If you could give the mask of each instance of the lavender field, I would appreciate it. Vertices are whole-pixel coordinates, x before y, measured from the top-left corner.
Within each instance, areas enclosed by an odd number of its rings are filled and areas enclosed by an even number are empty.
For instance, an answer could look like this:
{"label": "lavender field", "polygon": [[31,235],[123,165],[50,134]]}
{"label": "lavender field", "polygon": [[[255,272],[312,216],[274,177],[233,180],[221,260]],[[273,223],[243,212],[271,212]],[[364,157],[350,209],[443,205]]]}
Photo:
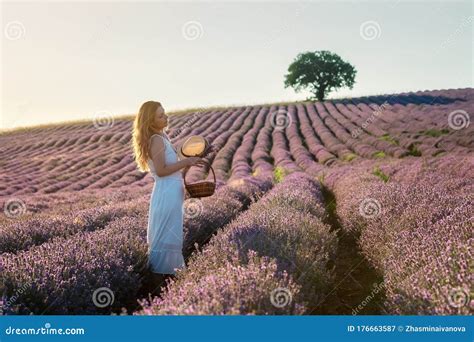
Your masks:
{"label": "lavender field", "polygon": [[[473,280],[474,254],[473,218],[474,206],[474,125],[470,122],[474,108],[474,88],[410,92],[347,99],[207,109],[169,116],[169,137],[177,147],[193,134],[207,137],[216,151],[205,157],[215,171],[217,184],[214,196],[185,200],[183,253],[187,267],[160,285],[153,282],[147,266],[146,228],[153,177],[138,171],[131,150],[132,117],[21,129],[0,134],[0,228],[2,314],[41,315],[70,314],[179,315],[306,315],[329,314],[361,315],[406,314],[454,315],[474,314]],[[208,167],[192,167],[186,177],[189,182],[213,178]]]}

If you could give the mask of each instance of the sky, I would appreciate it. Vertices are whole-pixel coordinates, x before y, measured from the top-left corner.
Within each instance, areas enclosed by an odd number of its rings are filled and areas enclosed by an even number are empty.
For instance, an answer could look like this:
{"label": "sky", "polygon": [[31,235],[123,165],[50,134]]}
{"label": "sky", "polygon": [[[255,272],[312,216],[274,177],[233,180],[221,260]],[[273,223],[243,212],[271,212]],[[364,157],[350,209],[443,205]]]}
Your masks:
{"label": "sky", "polygon": [[311,94],[307,92],[296,93],[292,88],[284,88],[284,78],[289,66],[300,52],[330,50],[357,68],[356,82],[353,89],[343,88],[330,94],[328,98],[386,94],[413,91],[473,87],[473,31],[474,15],[471,1],[394,1],[192,1],[148,1],[142,2],[120,1],[59,1],[1,2],[2,35],[1,44],[1,106],[0,129],[136,113],[143,102],[153,100],[161,102],[167,112],[194,107],[248,105],[282,101],[304,100]]}

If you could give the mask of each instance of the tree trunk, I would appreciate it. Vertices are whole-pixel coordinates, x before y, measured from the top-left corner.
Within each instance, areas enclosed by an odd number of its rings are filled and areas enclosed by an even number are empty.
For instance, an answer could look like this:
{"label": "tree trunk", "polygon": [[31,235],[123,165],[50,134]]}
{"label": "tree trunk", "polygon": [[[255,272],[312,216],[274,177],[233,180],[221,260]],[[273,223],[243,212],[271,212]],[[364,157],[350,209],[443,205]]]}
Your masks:
{"label": "tree trunk", "polygon": [[323,101],[324,100],[325,92],[325,88],[321,87],[317,89],[316,96],[319,101]]}

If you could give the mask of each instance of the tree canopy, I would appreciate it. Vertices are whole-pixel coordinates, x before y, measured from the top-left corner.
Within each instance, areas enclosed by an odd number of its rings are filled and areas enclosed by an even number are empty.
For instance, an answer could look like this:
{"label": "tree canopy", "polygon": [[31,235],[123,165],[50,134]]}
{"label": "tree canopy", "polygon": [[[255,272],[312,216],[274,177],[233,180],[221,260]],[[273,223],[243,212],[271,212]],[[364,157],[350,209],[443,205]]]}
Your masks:
{"label": "tree canopy", "polygon": [[320,51],[308,52],[300,53],[290,65],[288,69],[288,74],[285,75],[285,88],[292,86],[297,93],[303,90],[308,90],[313,94],[315,98],[321,101],[332,91],[344,87],[348,87],[352,89],[355,82],[356,70],[352,65],[345,61],[338,55],[329,51],[322,50]]}

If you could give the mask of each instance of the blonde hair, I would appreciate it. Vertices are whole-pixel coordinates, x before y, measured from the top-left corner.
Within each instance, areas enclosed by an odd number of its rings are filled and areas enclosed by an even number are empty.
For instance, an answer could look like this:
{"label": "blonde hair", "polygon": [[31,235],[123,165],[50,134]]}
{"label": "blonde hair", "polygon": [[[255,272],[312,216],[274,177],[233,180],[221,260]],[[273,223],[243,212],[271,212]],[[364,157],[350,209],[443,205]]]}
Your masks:
{"label": "blonde hair", "polygon": [[157,109],[161,106],[161,102],[152,101],[148,101],[142,104],[134,120],[132,136],[132,142],[135,161],[137,164],[139,170],[143,172],[149,171],[148,160],[150,157],[150,139],[153,134],[161,133],[166,126],[157,125],[155,118]]}

